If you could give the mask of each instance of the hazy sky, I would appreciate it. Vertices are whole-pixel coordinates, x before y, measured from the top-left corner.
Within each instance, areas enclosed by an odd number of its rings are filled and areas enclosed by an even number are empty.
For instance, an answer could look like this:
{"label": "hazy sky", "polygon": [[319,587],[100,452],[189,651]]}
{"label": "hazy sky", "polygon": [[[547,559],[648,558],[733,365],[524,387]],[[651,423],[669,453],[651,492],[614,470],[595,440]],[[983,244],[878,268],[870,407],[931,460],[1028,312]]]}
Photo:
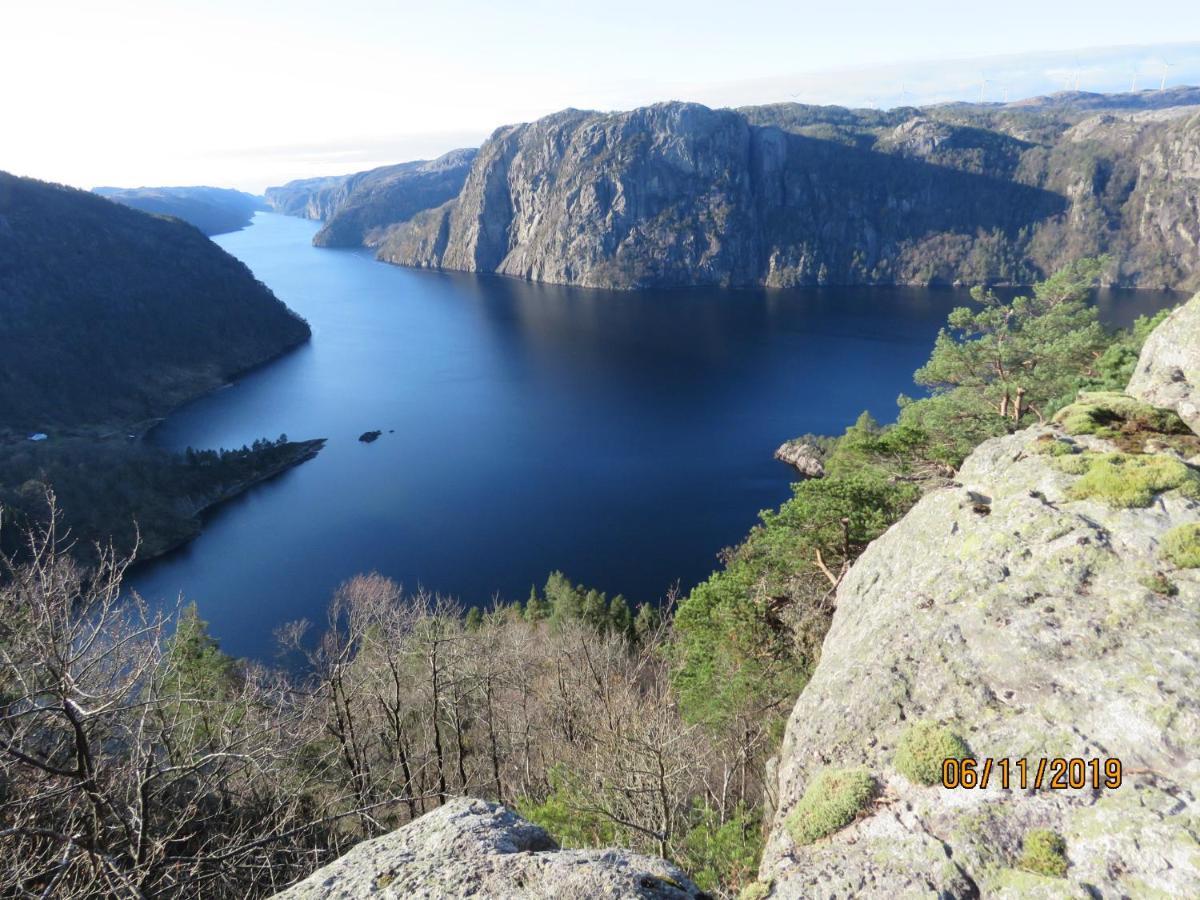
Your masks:
{"label": "hazy sky", "polygon": [[1136,68],[1140,87],[1200,80],[1200,11],[1195,0],[1168,0],[1139,4],[1106,0],[1016,0],[964,6],[961,0],[851,0],[814,2],[599,0],[582,4],[566,0],[424,0],[412,3],[377,0],[214,0],[199,2],[0,0],[0,169],[81,186],[204,183],[257,189],[289,178],[348,171],[476,144],[498,124],[527,120],[567,106],[615,110],[664,99],[696,100],[714,105],[797,100],[884,105],[986,95],[1060,89],[1078,78],[1082,89],[1126,88]]}

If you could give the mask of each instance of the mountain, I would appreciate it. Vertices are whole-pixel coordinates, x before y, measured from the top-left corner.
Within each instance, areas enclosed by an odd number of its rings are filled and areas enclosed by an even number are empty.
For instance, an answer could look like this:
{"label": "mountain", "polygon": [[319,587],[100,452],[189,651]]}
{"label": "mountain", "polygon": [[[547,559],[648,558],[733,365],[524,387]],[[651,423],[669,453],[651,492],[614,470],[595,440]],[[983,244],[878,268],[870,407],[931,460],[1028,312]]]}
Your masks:
{"label": "mountain", "polygon": [[147,187],[133,188],[95,187],[93,193],[145,212],[176,217],[192,224],[209,236],[240,230],[249,225],[255,211],[267,208],[261,197],[231,189],[198,186],[194,187]]}
{"label": "mountain", "polygon": [[60,510],[80,548],[113,540],[121,550],[131,549],[140,534],[145,556],[165,551],[197,533],[203,510],[317,453],[321,442],[271,441],[225,455],[211,452],[179,458],[137,440],[158,416],[309,339],[311,330],[242,265],[187,222],[141,212],[90,193],[0,172],[0,393],[0,500],[7,528],[0,532],[0,547],[9,553],[22,525],[46,516],[45,488],[53,487],[62,504]]}
{"label": "mountain", "polygon": [[1129,286],[1191,288],[1200,285],[1200,90],[1186,87],[1153,95],[1066,95],[1013,104],[963,104],[879,111],[784,104],[724,111],[677,101],[615,114],[566,110],[531,123],[499,128],[480,149],[458,196],[389,229],[379,246],[379,259],[403,265],[504,274],[533,280],[611,288],[650,286],[873,283],[1028,282],[1080,255],[1110,253],[1120,261],[1110,281]]}
{"label": "mountain", "polygon": [[5,430],[23,431],[153,418],[308,339],[310,329],[240,263],[185,222],[150,216],[86,192],[0,173],[0,354],[5,360],[0,376],[0,419]]}
{"label": "mountain", "polygon": [[324,226],[314,238],[314,245],[332,247],[377,246],[388,226],[405,221],[422,210],[438,206],[458,195],[476,152],[472,149],[458,149],[432,160],[413,161],[344,176],[300,180],[266,189],[266,201],[274,211],[324,221]]}

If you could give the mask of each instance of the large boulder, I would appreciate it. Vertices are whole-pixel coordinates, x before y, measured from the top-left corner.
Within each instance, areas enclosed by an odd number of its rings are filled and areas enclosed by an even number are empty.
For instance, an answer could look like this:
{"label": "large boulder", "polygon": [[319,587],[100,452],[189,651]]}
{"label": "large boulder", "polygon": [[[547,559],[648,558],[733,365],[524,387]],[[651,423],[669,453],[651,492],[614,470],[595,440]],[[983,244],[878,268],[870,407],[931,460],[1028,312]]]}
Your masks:
{"label": "large boulder", "polygon": [[[838,590],[836,611],[819,664],[791,714],[778,762],[778,802],[760,872],[771,897],[1197,897],[1200,875],[1200,570],[1172,562],[1167,534],[1189,535],[1194,553],[1200,514],[1200,474],[1181,460],[1194,454],[1195,437],[1176,434],[1148,438],[1139,463],[1099,453],[1134,452],[1129,434],[1087,435],[1086,409],[1052,424],[986,442],[964,463],[960,485],[933,491],[861,555]],[[1007,790],[994,769],[987,789],[950,789],[928,782],[960,739],[976,759],[1028,760],[1031,780],[1041,758],[1121,759],[1121,785],[1059,790],[1020,788],[1014,761]],[[1144,507],[1124,508],[1082,495],[1080,470],[1103,457],[1136,474],[1144,464],[1178,488],[1153,493]],[[1198,304],[1167,327],[1176,332],[1195,327]],[[913,758],[929,755],[925,779],[914,774]],[[1119,492],[1128,485],[1100,479],[1090,487]]]}
{"label": "large boulder", "polygon": [[1148,338],[1142,351],[1128,389],[1130,394],[1154,405],[1173,409],[1195,430],[1200,430],[1200,294],[1174,311]]}
{"label": "large boulder", "polygon": [[622,850],[561,850],[546,832],[501,805],[470,798],[459,798],[384,836],[358,844],[342,857],[277,896],[275,900],[356,900],[367,897],[394,900],[401,898],[556,898],[586,900],[593,898],[640,898],[647,900],[682,900],[705,896],[680,870],[663,861]]}

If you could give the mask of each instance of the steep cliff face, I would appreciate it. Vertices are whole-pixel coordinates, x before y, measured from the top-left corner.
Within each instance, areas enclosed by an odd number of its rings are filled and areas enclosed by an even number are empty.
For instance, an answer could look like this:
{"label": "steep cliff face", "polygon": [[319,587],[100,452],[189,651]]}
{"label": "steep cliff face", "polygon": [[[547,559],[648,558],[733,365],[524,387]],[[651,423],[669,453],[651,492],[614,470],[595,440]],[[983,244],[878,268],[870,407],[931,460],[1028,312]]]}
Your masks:
{"label": "steep cliff face", "polygon": [[395,226],[380,243],[379,258],[394,263],[503,274],[535,280],[615,288],[704,284],[909,283],[1028,280],[1078,255],[1111,252],[1122,260],[1114,282],[1149,287],[1194,287],[1200,270],[1200,121],[1195,107],[1179,106],[1128,112],[1113,98],[1113,111],[1094,113],[1093,104],[1001,107],[965,105],[875,112],[787,104],[738,110],[713,110],[694,104],[668,103],[611,115],[568,110],[528,124],[501,128],[484,144],[451,208]]}
{"label": "steep cliff face", "polygon": [[266,190],[266,201],[276,212],[325,221],[325,225],[314,238],[314,245],[332,247],[377,246],[389,226],[406,221],[418,212],[438,206],[457,196],[463,185],[476,150],[459,148],[431,161],[414,161],[339,177],[300,180]]}
{"label": "steep cliff face", "polygon": [[[750,124],[742,113],[673,102],[619,114],[567,112],[496,132],[481,150],[451,213],[441,258],[430,260],[434,229],[446,224],[433,217],[396,228],[379,252],[386,261],[511,275],[528,279],[603,287],[703,284],[733,285],[954,280],[978,277],[983,259],[1001,254],[1027,227],[1064,209],[1062,200],[1049,192],[915,159]],[[1024,274],[1016,259],[1003,259],[996,267]]]}
{"label": "steep cliff face", "polygon": [[[861,556],[837,591],[837,608],[817,669],[793,710],[779,757],[776,811],[760,873],[772,897],[1192,897],[1200,881],[1200,564],[1200,440],[1195,435],[1084,427],[1068,413],[1061,424],[1039,427],[984,443],[960,471],[961,486],[932,492]],[[1031,783],[1041,758],[1121,759],[1122,784],[1039,790],[1020,787],[1015,760],[1028,759]],[[913,775],[914,746],[923,746],[934,774],[958,739],[976,759],[1014,760],[1007,790],[996,766],[986,789],[948,789]],[[823,837],[797,826],[813,822],[813,803],[832,773],[849,768],[872,786],[849,810],[849,824]],[[1194,342],[1183,365],[1160,356],[1200,313],[1200,296],[1153,337],[1138,370],[1196,373]]]}
{"label": "steep cliff face", "polygon": [[633,900],[685,900],[704,896],[678,869],[662,861],[619,850],[560,850],[544,830],[518,817],[501,805],[460,797],[385,836],[359,844],[336,861],[276,897],[280,900],[355,900],[366,897],[391,898],[535,898],[581,900],[603,897]]}

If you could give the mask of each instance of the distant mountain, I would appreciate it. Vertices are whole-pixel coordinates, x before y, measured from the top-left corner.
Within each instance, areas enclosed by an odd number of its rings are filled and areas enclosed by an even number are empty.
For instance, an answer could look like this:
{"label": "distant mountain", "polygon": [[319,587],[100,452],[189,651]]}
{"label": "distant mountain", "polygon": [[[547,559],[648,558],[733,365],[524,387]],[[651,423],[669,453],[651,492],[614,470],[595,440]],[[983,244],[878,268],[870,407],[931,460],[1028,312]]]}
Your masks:
{"label": "distant mountain", "polygon": [[458,195],[476,153],[476,149],[458,149],[431,161],[419,160],[343,176],[299,180],[265,190],[266,201],[276,212],[324,221],[324,226],[314,238],[314,245],[331,247],[377,246],[382,241],[387,227],[407,220],[420,211],[437,206]]}
{"label": "distant mountain", "polygon": [[239,262],[184,222],[148,215],[82,191],[0,173],[0,414],[0,430],[18,432],[132,421],[153,417],[308,339],[308,324],[291,312]]}
{"label": "distant mountain", "polygon": [[267,209],[262,197],[231,189],[197,186],[193,187],[147,187],[133,188],[95,187],[93,193],[145,212],[176,217],[192,224],[209,236],[240,230],[250,224],[255,211]]}
{"label": "distant mountain", "polygon": [[622,113],[564,111],[528,124],[499,128],[478,151],[459,196],[385,231],[378,257],[403,265],[498,273],[534,280],[612,288],[696,285],[1001,282],[1028,283],[1076,255],[1112,253],[1118,262],[1113,283],[1143,287],[1200,288],[1200,102],[1200,89],[1115,95],[1066,94],[1009,104],[955,104],[881,111],[787,104],[717,111],[691,103],[666,103]]}

